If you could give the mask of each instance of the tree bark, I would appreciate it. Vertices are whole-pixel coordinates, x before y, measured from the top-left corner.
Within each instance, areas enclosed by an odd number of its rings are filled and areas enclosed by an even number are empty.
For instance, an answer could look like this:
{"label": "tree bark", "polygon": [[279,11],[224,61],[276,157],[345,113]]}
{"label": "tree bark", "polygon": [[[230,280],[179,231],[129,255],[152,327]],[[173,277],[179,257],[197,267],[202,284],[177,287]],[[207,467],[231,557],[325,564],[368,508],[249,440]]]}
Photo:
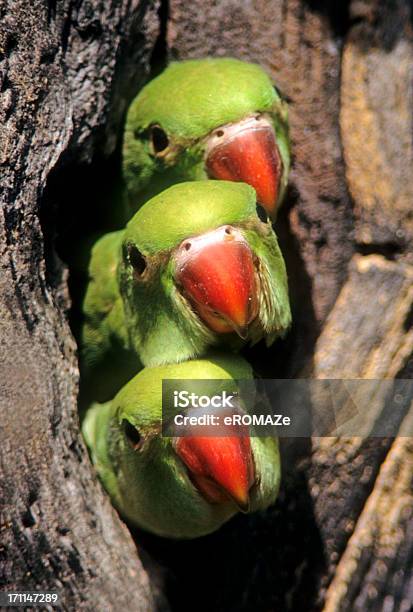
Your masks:
{"label": "tree bark", "polygon": [[[412,300],[413,251],[412,246],[412,87],[413,47],[411,5],[407,0],[341,2],[293,0],[238,2],[227,0],[205,4],[171,0],[168,36],[171,57],[180,59],[213,55],[229,55],[258,62],[267,69],[289,103],[293,162],[289,196],[276,226],[287,262],[294,319],[292,333],[269,353],[251,352],[252,361],[269,377],[310,376],[318,378],[411,378],[413,361]],[[413,589],[411,525],[412,445],[407,439],[325,438],[284,446],[284,482],[278,504],[263,521],[251,520],[255,531],[246,538],[243,518],[237,532],[249,554],[239,565],[228,583],[233,584],[241,575],[242,596],[234,586],[226,599],[218,590],[212,592],[205,609],[218,602],[219,609],[300,610],[410,610]],[[235,561],[221,549],[224,560],[219,569]],[[409,431],[404,422],[401,431]]]}
{"label": "tree bark", "polygon": [[159,28],[156,3],[143,0],[121,1],[48,2],[16,0],[1,4],[0,73],[1,160],[0,289],[0,358],[1,440],[0,446],[1,512],[1,585],[8,590],[55,589],[61,597],[61,609],[114,609],[153,610],[157,605],[149,581],[127,529],[119,520],[93,474],[79,430],[76,407],[78,376],[76,349],[66,318],[70,304],[67,286],[67,270],[52,252],[45,251],[43,234],[52,235],[55,220],[42,198],[53,168],[74,158],[88,164],[97,152],[108,154],[115,148],[126,106],[148,73],[150,56]]}
{"label": "tree bark", "polygon": [[[79,431],[76,413],[77,377],[76,349],[67,322],[69,303],[66,268],[57,257],[53,245],[58,214],[61,228],[71,216],[81,214],[102,177],[102,160],[115,159],[125,109],[165,46],[171,59],[230,55],[262,64],[289,102],[293,161],[289,193],[276,227],[288,265],[294,321],[290,334],[268,351],[256,347],[247,354],[259,373],[270,377],[369,378],[413,376],[412,286],[413,263],[412,168],[412,36],[409,0],[358,0],[339,2],[324,0],[191,0],[162,0],[161,5],[147,0],[32,1],[16,0],[1,6],[0,73],[2,81],[0,101],[2,184],[0,344],[0,395],[2,402],[0,465],[2,504],[0,557],[6,585],[11,589],[52,588],[60,592],[64,608],[154,610],[165,603],[143,568],[130,536],[117,517],[93,475]],[[413,449],[409,438],[389,439],[315,439],[283,444],[284,476],[279,501],[265,515],[239,516],[214,535],[191,542],[173,543],[138,532],[134,537],[160,564],[167,597],[173,610],[278,610],[300,611],[408,610],[413,587],[412,494]],[[90,183],[87,197],[71,186],[82,177]],[[412,431],[404,421],[400,432]]]}

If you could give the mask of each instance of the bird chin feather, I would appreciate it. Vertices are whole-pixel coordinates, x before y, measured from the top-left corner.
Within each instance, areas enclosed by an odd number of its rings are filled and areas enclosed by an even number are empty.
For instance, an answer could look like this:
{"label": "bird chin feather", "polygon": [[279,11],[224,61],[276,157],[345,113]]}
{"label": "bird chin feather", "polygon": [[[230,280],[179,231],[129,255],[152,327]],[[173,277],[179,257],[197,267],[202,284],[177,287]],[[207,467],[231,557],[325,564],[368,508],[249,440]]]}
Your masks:
{"label": "bird chin feather", "polygon": [[208,345],[218,344],[218,335],[207,327],[198,316],[187,299],[182,294],[175,286],[172,293],[172,300],[175,307],[181,316],[191,328],[192,333],[194,338],[196,338],[196,344],[201,341]]}
{"label": "bird chin feather", "polygon": [[271,274],[264,259],[260,259],[258,265],[258,272],[261,286],[258,318],[261,328],[261,337],[264,335],[268,336],[267,341],[269,347],[278,335],[279,335],[283,328],[281,320],[281,306],[271,283]]}

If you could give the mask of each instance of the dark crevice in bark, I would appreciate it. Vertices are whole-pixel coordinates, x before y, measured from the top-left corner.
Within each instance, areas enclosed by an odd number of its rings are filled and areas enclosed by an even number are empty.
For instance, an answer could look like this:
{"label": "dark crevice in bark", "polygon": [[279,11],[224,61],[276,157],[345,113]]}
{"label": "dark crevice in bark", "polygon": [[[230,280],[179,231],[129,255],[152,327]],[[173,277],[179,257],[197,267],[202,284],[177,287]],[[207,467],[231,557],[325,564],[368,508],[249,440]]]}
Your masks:
{"label": "dark crevice in bark", "polygon": [[373,254],[384,256],[388,261],[393,261],[404,252],[404,247],[402,244],[393,242],[385,242],[380,244],[360,244],[360,243],[356,245],[356,252],[364,256],[375,255]]}
{"label": "dark crevice in bark", "polygon": [[[71,29],[73,25],[73,19],[72,17],[74,9],[76,5],[76,0],[70,0],[67,11],[67,15],[64,23],[61,35],[61,43],[63,55],[66,53],[68,46],[70,34]],[[56,5],[54,8],[54,16],[56,13]]]}
{"label": "dark crevice in bark", "polygon": [[[412,306],[405,320],[404,325],[404,329],[407,333],[413,326],[413,306]],[[411,377],[406,377],[409,378]]]}
{"label": "dark crevice in bark", "polygon": [[160,27],[159,30],[159,34],[154,46],[150,61],[151,71],[151,78],[155,77],[164,70],[168,62],[168,51],[167,38],[169,15],[169,0],[160,0],[158,15]]}
{"label": "dark crevice in bark", "polygon": [[343,38],[346,35],[351,25],[350,10],[351,0],[305,0],[311,10],[318,12],[327,18],[330,23],[335,36]]}
{"label": "dark crevice in bark", "polygon": [[287,378],[303,376],[303,368],[307,374],[311,370],[312,358],[315,343],[320,331],[320,327],[317,321],[312,300],[312,280],[304,264],[299,243],[296,236],[292,231],[289,221],[289,214],[292,208],[296,205],[300,195],[294,186],[290,184],[286,198],[276,223],[275,228],[281,250],[285,260],[289,282],[290,301],[292,312],[292,327],[284,337],[277,340],[271,347],[267,348],[263,341],[254,346],[244,350],[244,356],[252,363],[256,373],[265,378]]}
{"label": "dark crevice in bark", "polygon": [[288,445],[282,450],[285,469],[280,493],[276,504],[267,511],[248,516],[238,515],[214,534],[192,541],[173,542],[162,539],[140,531],[135,531],[135,537],[165,571],[165,591],[173,611],[186,612],[192,611],[196,601],[196,609],[202,612],[227,612],[281,610],[296,612],[309,611],[316,597],[317,585],[313,575],[322,573],[325,563],[322,543],[312,507],[312,502],[305,475],[288,467],[297,457],[310,456],[310,440],[288,440]]}
{"label": "dark crevice in bark", "polygon": [[56,13],[56,8],[57,0],[48,0],[47,3],[48,10],[47,13],[47,21],[49,25],[51,21],[55,19]]}

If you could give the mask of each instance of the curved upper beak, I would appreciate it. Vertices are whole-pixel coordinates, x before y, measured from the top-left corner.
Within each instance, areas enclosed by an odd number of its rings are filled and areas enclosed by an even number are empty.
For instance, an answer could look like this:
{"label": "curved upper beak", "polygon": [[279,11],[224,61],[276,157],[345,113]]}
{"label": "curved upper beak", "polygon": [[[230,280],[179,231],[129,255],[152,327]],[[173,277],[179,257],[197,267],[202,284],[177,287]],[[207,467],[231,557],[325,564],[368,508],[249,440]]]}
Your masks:
{"label": "curved upper beak", "polygon": [[[248,427],[242,424],[220,425],[219,435],[211,436],[203,436],[195,426],[192,435],[190,426],[185,436],[174,439],[175,451],[186,466],[191,480],[206,500],[214,504],[227,502],[230,498],[242,512],[248,512],[250,505],[250,490],[255,480],[255,472]],[[228,416],[236,413],[225,410],[220,416]],[[190,414],[196,414],[192,410]]]}
{"label": "curved upper beak", "polygon": [[206,170],[210,178],[224,180],[245,182],[256,190],[258,202],[263,206],[270,217],[275,218],[280,181],[282,170],[282,162],[277,143],[274,128],[271,120],[264,115],[255,115],[233,124],[228,124],[215,129],[208,138],[206,150]]}
{"label": "curved upper beak", "polygon": [[257,317],[259,302],[258,279],[254,263],[254,256],[247,242],[240,231],[230,226],[224,226],[194,238],[186,240],[179,246],[175,256],[176,271],[175,278],[182,287],[186,296],[205,323],[216,333],[227,333],[235,331],[243,340],[247,337],[249,324]]}

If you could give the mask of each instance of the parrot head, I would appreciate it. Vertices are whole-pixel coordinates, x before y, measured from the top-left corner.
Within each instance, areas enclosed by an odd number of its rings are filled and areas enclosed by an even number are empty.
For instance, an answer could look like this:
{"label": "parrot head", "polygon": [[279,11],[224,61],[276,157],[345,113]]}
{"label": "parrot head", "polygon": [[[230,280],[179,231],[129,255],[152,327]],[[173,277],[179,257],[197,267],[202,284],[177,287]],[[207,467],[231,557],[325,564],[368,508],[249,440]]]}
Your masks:
{"label": "parrot head", "polygon": [[290,315],[285,267],[271,224],[262,222],[257,215],[254,190],[246,184],[223,181],[201,181],[177,184],[154,198],[138,211],[126,227],[123,240],[119,284],[125,307],[125,316],[132,345],[145,365],[155,365],[192,358],[202,353],[210,345],[231,342],[238,335],[241,339],[254,342],[265,336],[270,342],[287,328],[290,322]]}
{"label": "parrot head", "polygon": [[256,191],[258,200],[269,216],[275,218],[286,188],[290,163],[286,104],[281,99],[265,72],[257,65],[230,58],[191,60],[171,64],[162,74],[145,86],[132,103],[126,120],[123,154],[123,170],[128,199],[132,211],[150,197],[176,182],[209,178],[249,183]]}
{"label": "parrot head", "polygon": [[[251,438],[248,426],[233,425],[220,429],[220,436],[205,436],[189,426],[182,437],[167,437],[162,435],[162,379],[176,380],[176,388],[190,388],[185,384],[185,380],[200,382],[202,391],[209,395],[222,391],[235,392],[238,388],[238,380],[252,380],[251,367],[240,357],[217,354],[206,359],[144,369],[117,394],[110,407],[111,417],[106,433],[107,460],[111,462],[111,476],[102,471],[103,480],[120,512],[131,522],[145,529],[166,537],[181,538],[197,537],[215,530],[238,511],[249,512],[266,507],[275,501],[279,486],[280,468],[277,440],[272,438]],[[90,445],[91,427],[89,422],[86,438]],[[102,432],[95,438],[102,444]],[[230,415],[232,409],[225,408],[225,414]],[[100,406],[95,414],[103,414]]]}

